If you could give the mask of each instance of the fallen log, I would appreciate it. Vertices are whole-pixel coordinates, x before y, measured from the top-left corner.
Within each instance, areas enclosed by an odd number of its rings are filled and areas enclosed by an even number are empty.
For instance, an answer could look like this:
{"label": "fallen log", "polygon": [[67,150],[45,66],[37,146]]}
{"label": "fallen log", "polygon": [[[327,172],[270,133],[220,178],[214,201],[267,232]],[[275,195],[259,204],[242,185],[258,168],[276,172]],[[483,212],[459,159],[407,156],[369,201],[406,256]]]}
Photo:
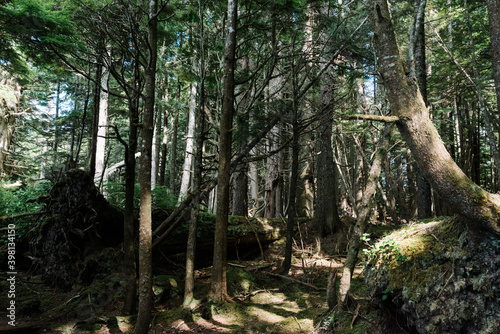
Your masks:
{"label": "fallen log", "polygon": [[[236,216],[230,216],[228,228],[228,253],[235,252],[248,247],[253,248],[259,251],[264,246],[281,238],[284,234],[285,226],[282,220],[278,218],[273,219],[259,218],[251,218]],[[206,255],[213,251],[215,219],[214,215],[205,215],[201,218],[197,240],[197,252]],[[183,253],[186,251],[188,222],[185,222],[179,226],[166,238],[158,249],[168,254],[174,254]]]}

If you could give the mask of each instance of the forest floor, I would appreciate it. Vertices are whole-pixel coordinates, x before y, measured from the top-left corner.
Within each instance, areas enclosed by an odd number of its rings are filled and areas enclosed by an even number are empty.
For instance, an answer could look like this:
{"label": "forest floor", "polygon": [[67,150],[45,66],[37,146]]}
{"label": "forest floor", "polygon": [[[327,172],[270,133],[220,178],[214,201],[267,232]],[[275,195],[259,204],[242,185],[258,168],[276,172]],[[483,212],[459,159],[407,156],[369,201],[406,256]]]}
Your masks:
{"label": "forest floor", "polygon": [[[326,300],[326,289],[332,268],[341,268],[344,257],[324,248],[335,243],[334,239],[324,239],[322,252],[317,252],[316,241],[308,231],[308,223],[304,225],[296,239],[292,269],[287,277],[277,275],[284,248],[284,239],[272,244],[255,259],[229,261],[228,277],[228,292],[235,302],[218,305],[206,301],[210,285],[210,267],[196,270],[195,301],[193,310],[182,308],[183,272],[181,266],[160,272],[155,277],[154,291],[156,298],[150,333],[359,333],[406,333],[389,313],[370,302],[370,292],[365,288],[361,265],[357,268],[352,284],[351,299],[347,309],[340,315],[329,312]],[[0,333],[20,332],[29,333],[124,333],[132,332],[135,316],[121,316],[123,293],[120,274],[98,276],[90,286],[78,286],[68,292],[46,286],[39,277],[20,272],[17,277],[16,312],[17,327],[8,326],[4,320],[0,325]],[[6,281],[2,276],[1,285],[2,292]],[[1,318],[6,319],[2,313]]]}

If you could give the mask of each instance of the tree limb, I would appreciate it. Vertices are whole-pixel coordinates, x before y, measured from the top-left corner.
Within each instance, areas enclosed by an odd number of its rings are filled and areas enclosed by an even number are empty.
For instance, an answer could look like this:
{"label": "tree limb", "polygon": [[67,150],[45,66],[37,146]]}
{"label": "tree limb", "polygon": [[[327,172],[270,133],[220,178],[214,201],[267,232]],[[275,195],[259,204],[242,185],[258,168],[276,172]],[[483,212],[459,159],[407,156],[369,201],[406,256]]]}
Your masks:
{"label": "tree limb", "polygon": [[399,117],[395,116],[385,116],[366,114],[354,114],[350,115],[346,115],[345,118],[350,119],[359,119],[377,121],[390,123],[399,121]]}

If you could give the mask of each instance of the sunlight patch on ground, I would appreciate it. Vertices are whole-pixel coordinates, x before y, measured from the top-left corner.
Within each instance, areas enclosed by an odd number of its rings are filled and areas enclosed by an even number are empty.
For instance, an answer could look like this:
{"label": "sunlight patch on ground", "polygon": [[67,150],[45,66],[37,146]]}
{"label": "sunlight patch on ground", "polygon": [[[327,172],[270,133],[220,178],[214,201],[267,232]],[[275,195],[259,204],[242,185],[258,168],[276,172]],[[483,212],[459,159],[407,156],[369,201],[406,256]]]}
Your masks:
{"label": "sunlight patch on ground", "polygon": [[262,322],[266,322],[271,324],[281,322],[285,320],[286,320],[286,318],[277,314],[265,310],[261,308],[255,306],[251,306],[248,310],[248,314]]}

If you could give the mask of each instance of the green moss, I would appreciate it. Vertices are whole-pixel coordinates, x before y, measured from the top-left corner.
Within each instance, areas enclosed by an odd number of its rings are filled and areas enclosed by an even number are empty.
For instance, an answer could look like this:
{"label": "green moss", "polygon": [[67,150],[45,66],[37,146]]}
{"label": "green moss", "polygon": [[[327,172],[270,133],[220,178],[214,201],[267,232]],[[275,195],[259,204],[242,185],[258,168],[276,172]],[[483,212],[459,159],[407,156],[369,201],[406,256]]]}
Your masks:
{"label": "green moss", "polygon": [[229,295],[234,296],[243,293],[247,293],[251,291],[255,286],[255,278],[249,273],[240,268],[236,268],[230,267],[227,272],[227,277],[228,291]]}

